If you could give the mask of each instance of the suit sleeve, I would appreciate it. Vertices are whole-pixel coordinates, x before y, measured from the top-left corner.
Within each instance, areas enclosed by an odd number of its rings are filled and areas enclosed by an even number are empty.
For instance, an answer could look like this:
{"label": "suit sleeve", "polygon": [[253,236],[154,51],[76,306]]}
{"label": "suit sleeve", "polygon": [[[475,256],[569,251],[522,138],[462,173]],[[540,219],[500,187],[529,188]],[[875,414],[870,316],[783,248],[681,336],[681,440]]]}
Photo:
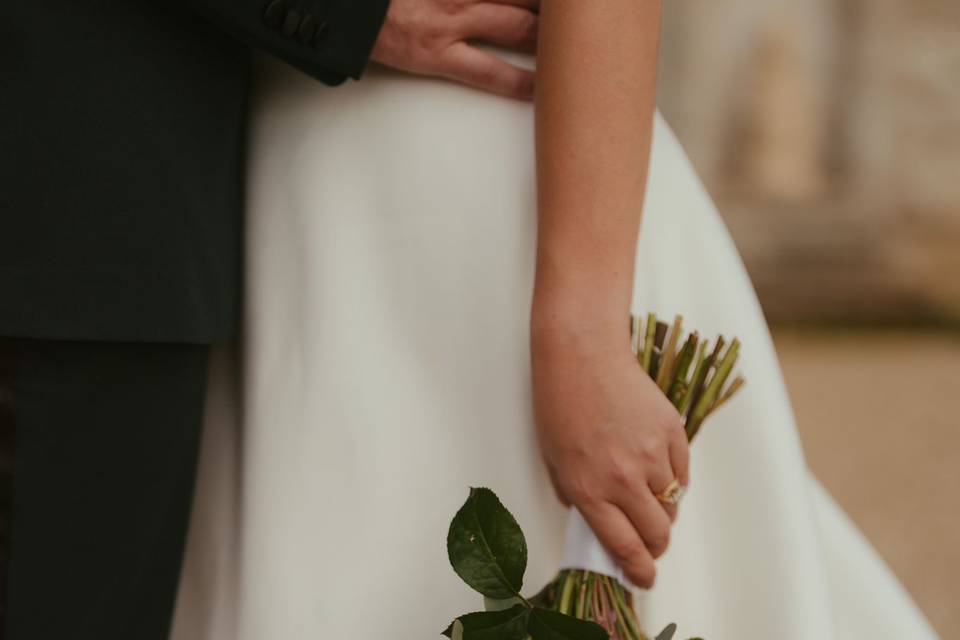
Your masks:
{"label": "suit sleeve", "polygon": [[329,85],[339,85],[348,78],[359,79],[366,65],[385,17],[389,0],[183,0],[213,21],[223,29],[248,45],[276,56]]}

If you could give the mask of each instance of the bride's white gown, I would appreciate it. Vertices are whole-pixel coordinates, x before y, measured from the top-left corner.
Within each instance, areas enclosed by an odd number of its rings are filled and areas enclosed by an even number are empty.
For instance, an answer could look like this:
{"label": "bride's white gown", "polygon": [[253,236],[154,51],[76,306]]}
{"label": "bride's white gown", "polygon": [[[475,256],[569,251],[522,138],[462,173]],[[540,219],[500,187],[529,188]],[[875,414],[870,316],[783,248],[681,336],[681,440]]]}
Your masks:
{"label": "bride's white gown", "polygon": [[[533,107],[447,83],[371,68],[360,82],[330,89],[274,61],[262,60],[251,137],[245,354],[239,383],[230,373],[231,353],[221,352],[212,373],[207,430],[195,513],[174,634],[175,640],[431,639],[457,614],[481,608],[481,599],[462,584],[447,563],[444,540],[450,519],[473,486],[491,486],[517,516],[530,542],[529,592],[540,588],[560,566],[566,513],[554,499],[536,448],[532,425],[527,339],[535,249]],[[808,471],[770,336],[747,273],[720,218],[669,128],[658,115],[636,269],[634,312],[683,313],[690,328],[742,338],[741,370],[749,382],[742,394],[710,420],[692,448],[692,479],[652,592],[639,594],[639,611],[649,632],[677,620],[682,638],[700,634],[708,640],[928,638],[935,634],[876,553]]]}

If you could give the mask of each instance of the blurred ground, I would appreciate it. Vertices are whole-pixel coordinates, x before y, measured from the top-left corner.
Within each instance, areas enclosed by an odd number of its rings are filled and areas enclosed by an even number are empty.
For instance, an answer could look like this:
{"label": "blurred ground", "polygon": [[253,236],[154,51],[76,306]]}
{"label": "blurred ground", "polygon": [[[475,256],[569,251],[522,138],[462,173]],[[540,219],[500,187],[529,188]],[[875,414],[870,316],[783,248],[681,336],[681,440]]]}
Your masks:
{"label": "blurred ground", "polygon": [[798,421],[808,464],[887,561],[943,638],[960,638],[960,467],[957,463],[960,436],[960,333],[825,331],[779,329],[773,333]]}

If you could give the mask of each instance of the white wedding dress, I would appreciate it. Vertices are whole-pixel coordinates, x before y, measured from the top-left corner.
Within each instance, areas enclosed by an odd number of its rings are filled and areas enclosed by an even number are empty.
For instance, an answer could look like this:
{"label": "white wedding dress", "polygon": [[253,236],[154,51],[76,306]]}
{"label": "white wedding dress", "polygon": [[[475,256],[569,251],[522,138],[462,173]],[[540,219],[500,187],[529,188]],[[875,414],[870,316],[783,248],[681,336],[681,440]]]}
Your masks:
{"label": "white wedding dress", "polygon": [[[519,519],[531,549],[525,589],[534,593],[560,568],[566,512],[555,500],[539,457],[532,426],[528,341],[536,230],[532,106],[443,82],[370,67],[362,80],[332,90],[275,61],[262,58],[252,124],[248,212],[247,296],[241,377],[233,374],[235,354],[222,350],[212,371],[207,426],[194,519],[173,636],[175,640],[435,639],[455,615],[483,607],[449,567],[445,547],[446,527],[472,486],[491,486]],[[657,116],[649,184],[636,261],[635,312],[685,316],[688,328],[740,337],[746,389],[707,423],[691,450],[692,479],[652,592],[638,592],[638,607],[648,633],[677,620],[680,639],[699,634],[708,640],[933,638],[935,634],[881,559],[808,471],[768,328],[740,258],[717,212],[668,126]]]}

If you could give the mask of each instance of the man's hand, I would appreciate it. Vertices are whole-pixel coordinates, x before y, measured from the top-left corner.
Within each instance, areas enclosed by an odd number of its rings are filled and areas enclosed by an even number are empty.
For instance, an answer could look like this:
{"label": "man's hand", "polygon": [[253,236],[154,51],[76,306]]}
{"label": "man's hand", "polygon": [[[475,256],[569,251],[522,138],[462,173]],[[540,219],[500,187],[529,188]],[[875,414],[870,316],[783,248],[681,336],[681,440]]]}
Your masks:
{"label": "man's hand", "polygon": [[533,52],[536,45],[539,0],[392,0],[370,59],[382,64],[416,74],[443,77],[494,93],[524,99],[532,99],[534,76],[531,71],[513,66],[490,53],[471,45],[468,41],[479,41],[519,51]]}

